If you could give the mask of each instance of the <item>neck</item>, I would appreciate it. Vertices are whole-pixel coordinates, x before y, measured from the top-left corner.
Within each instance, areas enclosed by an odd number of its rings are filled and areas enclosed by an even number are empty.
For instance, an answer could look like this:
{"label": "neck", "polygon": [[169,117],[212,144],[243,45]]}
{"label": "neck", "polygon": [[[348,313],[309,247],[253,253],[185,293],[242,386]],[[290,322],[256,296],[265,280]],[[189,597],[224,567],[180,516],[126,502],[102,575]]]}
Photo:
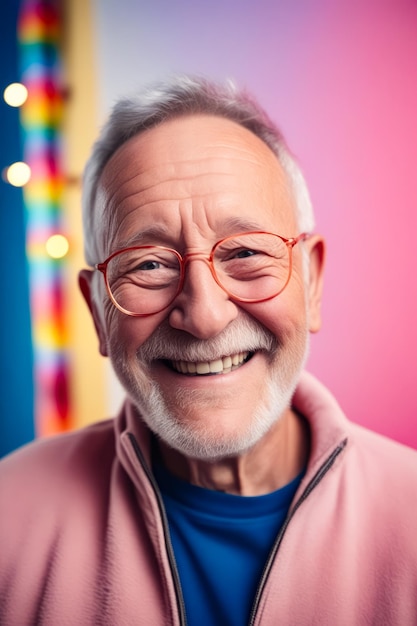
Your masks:
{"label": "neck", "polygon": [[159,448],[162,460],[168,470],[180,478],[197,486],[238,495],[253,496],[269,493],[291,482],[304,468],[307,462],[309,450],[309,432],[305,420],[289,409],[284,415],[258,443],[242,455],[211,461],[189,458],[159,442]]}

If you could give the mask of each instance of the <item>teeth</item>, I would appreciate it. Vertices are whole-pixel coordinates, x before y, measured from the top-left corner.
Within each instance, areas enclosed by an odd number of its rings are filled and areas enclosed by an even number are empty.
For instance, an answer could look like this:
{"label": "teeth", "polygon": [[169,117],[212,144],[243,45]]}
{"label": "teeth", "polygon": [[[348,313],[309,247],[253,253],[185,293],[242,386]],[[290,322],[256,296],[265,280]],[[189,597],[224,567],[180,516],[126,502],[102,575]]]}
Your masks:
{"label": "teeth", "polygon": [[173,368],[177,371],[184,374],[201,375],[228,373],[243,364],[250,352],[244,352],[207,362],[201,362],[193,363],[195,362],[176,361],[172,362]]}
{"label": "teeth", "polygon": [[197,363],[196,366],[196,370],[197,374],[207,374],[210,372],[210,368],[209,363]]}
{"label": "teeth", "polygon": [[223,371],[223,361],[221,359],[214,361],[210,362],[210,373],[219,373]]}

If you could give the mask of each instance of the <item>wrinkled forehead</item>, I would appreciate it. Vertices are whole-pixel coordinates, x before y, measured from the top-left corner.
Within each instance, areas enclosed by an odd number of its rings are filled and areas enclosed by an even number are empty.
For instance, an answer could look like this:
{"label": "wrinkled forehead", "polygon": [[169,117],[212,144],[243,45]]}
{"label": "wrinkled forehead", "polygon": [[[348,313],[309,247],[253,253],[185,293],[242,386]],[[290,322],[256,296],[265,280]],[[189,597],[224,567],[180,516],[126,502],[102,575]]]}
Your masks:
{"label": "wrinkled forehead", "polygon": [[97,197],[98,208],[103,211],[102,221],[113,230],[122,219],[134,208],[153,206],[169,201],[180,202],[189,197],[209,198],[207,206],[212,207],[228,198],[231,206],[236,205],[236,211],[240,210],[243,203],[251,203],[255,218],[258,210],[270,211],[272,220],[274,211],[287,212],[286,221],[295,222],[294,199],[288,179],[276,156],[264,142],[250,131],[236,123],[220,117],[199,115],[179,118],[161,124],[130,139],[118,149],[106,165],[99,181]]}

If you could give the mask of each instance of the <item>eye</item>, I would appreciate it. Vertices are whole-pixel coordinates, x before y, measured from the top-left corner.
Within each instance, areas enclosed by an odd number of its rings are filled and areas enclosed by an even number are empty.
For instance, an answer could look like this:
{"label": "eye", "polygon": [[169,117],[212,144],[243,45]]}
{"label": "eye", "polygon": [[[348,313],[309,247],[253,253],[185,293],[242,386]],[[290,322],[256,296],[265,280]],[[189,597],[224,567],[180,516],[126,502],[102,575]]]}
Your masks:
{"label": "eye", "polygon": [[108,266],[108,279],[112,285],[117,281],[127,282],[131,281],[136,285],[156,285],[168,284],[177,279],[180,273],[180,264],[178,259],[172,251],[154,247],[126,250],[112,258]]}
{"label": "eye", "polygon": [[235,254],[235,258],[245,258],[258,254],[258,252],[254,250],[248,249],[244,249],[246,250],[241,250]]}
{"label": "eye", "polygon": [[142,270],[140,271],[149,270],[155,270],[160,269],[164,266],[159,262],[150,260],[142,263],[136,266],[135,270]]}

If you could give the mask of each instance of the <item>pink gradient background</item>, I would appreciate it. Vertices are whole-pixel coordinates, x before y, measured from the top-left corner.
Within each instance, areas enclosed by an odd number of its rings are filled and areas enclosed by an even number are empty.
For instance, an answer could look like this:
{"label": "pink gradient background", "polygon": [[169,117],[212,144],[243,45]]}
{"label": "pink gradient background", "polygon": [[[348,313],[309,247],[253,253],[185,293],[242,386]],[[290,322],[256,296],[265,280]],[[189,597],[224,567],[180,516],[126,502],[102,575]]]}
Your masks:
{"label": "pink gradient background", "polygon": [[204,74],[214,78],[233,77],[253,92],[284,132],[307,177],[316,211],[317,228],[329,241],[322,331],[313,338],[309,368],[332,390],[350,419],[417,448],[417,280],[416,275],[417,199],[417,2],[410,0],[324,0],[284,1],[214,0],[203,4],[186,0],[168,1],[94,0],[102,114],[104,118],[116,97],[148,82],[178,71]]}

